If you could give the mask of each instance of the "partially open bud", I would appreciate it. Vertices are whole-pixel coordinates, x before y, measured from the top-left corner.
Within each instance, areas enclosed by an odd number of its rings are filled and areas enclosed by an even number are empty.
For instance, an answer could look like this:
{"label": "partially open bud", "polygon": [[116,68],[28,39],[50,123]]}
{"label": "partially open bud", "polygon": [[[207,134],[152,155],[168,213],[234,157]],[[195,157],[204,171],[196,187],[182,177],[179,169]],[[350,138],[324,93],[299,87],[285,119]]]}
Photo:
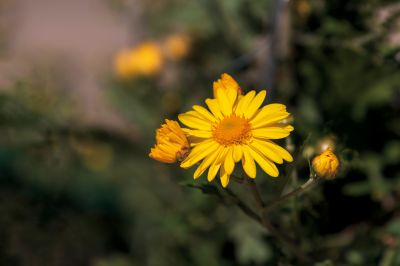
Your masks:
{"label": "partially open bud", "polygon": [[243,94],[243,92],[238,83],[228,74],[224,73],[225,74],[222,74],[220,79],[219,79],[213,83],[213,89],[215,99],[217,96],[217,90],[221,90],[220,89],[228,91],[231,90],[236,92],[238,96]]}
{"label": "partially open bud", "polygon": [[186,158],[190,150],[190,146],[188,140],[186,136],[179,125],[176,121],[165,119],[166,124],[162,124],[161,128],[157,129],[156,134],[156,144],[151,150],[149,156],[154,159],[166,163],[173,163],[182,161]]}
{"label": "partially open bud", "polygon": [[335,154],[334,154],[330,148],[329,148],[324,151],[324,152],[317,156],[312,160],[312,166],[314,171],[320,178],[329,179],[334,179],[339,169],[340,164],[339,160]]}

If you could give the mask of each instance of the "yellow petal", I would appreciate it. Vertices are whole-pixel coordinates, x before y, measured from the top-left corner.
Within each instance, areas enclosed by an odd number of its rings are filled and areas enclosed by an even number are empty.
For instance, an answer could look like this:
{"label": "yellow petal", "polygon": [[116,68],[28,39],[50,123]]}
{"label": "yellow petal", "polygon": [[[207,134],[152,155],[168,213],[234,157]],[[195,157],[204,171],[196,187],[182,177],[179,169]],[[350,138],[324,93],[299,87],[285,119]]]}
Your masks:
{"label": "yellow petal", "polygon": [[276,163],[281,164],[283,163],[283,161],[282,157],[267,145],[266,146],[266,142],[261,140],[255,139],[250,145],[257,150],[257,151],[265,156],[272,161]]}
{"label": "yellow petal", "polygon": [[247,109],[244,110],[244,117],[248,118],[249,119],[253,116],[260,107],[262,104],[266,96],[266,92],[264,89],[257,94],[248,106]]}
{"label": "yellow petal", "polygon": [[254,178],[256,177],[256,168],[254,160],[251,156],[249,150],[251,149],[246,146],[243,146],[242,149],[243,153],[242,162],[243,168],[245,172],[249,177]]}
{"label": "yellow petal", "polygon": [[208,171],[207,179],[210,183],[214,179],[221,165],[222,164],[215,164],[215,161],[210,167]]}
{"label": "yellow petal", "polygon": [[293,160],[293,158],[289,152],[280,146],[276,144],[271,141],[266,141],[265,140],[264,145],[268,146],[271,150],[273,150],[277,153],[285,160],[288,162],[292,162]]}
{"label": "yellow petal", "polygon": [[214,162],[217,157],[222,150],[224,148],[220,146],[221,147],[219,147],[207,157],[203,160],[199,167],[198,167],[194,173],[194,179],[196,179],[202,175],[206,169],[210,166],[212,162]]}
{"label": "yellow petal", "polygon": [[193,148],[186,159],[182,162],[180,166],[183,168],[188,168],[192,166],[214,151],[216,150],[216,149],[219,145],[215,142],[212,140],[207,140],[201,143],[200,143]]}
{"label": "yellow petal", "polygon": [[199,130],[194,130],[186,128],[181,129],[189,136],[192,136],[202,138],[210,138],[212,137],[212,133],[211,131]]}
{"label": "yellow petal", "polygon": [[216,120],[214,116],[205,108],[201,106],[197,105],[193,105],[195,106],[191,107],[203,117],[208,120],[212,122],[215,122]]}
{"label": "yellow petal", "polygon": [[192,115],[193,114],[183,113],[185,114],[180,114],[178,117],[181,122],[187,126],[191,128],[205,130],[211,130],[211,123],[210,123],[205,120],[201,119],[196,116]]}
{"label": "yellow petal", "polygon": [[227,154],[229,150],[230,149],[224,146],[220,146],[222,147],[223,147],[223,148],[219,155],[221,155],[216,159],[216,163],[219,164],[223,164],[227,155]]}
{"label": "yellow petal", "polygon": [[229,182],[230,176],[226,170],[225,170],[223,166],[220,171],[220,178],[221,184],[224,188],[227,187],[227,186]]}
{"label": "yellow petal", "polygon": [[291,126],[286,126],[284,127],[265,127],[252,130],[252,133],[254,137],[265,139],[279,139],[287,137],[293,129],[293,127]]}
{"label": "yellow petal", "polygon": [[223,114],[223,115],[228,116],[232,113],[232,105],[228,98],[228,97],[225,92],[225,90],[217,90],[217,99],[221,110]]}
{"label": "yellow petal", "polygon": [[215,177],[218,171],[225,159],[228,149],[223,146],[219,146],[223,149],[219,149],[218,156],[211,165],[209,169],[207,179],[211,182]]}
{"label": "yellow petal", "polygon": [[241,97],[236,108],[235,113],[236,115],[241,116],[245,114],[243,113],[247,110],[248,106],[253,99],[256,93],[253,89],[252,91],[248,92],[245,96]]}
{"label": "yellow petal", "polygon": [[273,177],[277,177],[279,174],[279,172],[275,164],[270,161],[262,155],[260,154],[256,151],[251,148],[249,148],[250,155],[254,158],[254,159],[266,173]]}
{"label": "yellow petal", "polygon": [[237,98],[237,94],[238,94],[237,90],[229,89],[227,89],[226,92],[227,97],[230,102],[230,103],[232,107],[235,102]]}
{"label": "yellow petal", "polygon": [[220,106],[219,105],[217,100],[215,99],[206,99],[206,101],[205,101],[208,107],[214,116],[219,119],[222,119],[223,117]]}
{"label": "yellow petal", "polygon": [[242,156],[242,150],[241,145],[234,145],[233,148],[233,158],[235,162],[239,162],[241,160]]}
{"label": "yellow petal", "polygon": [[274,113],[282,111],[286,111],[286,106],[283,104],[276,103],[272,103],[272,104],[265,105],[262,109],[267,111],[269,113]]}
{"label": "yellow petal", "polygon": [[253,128],[257,128],[265,126],[272,123],[277,122],[288,117],[291,113],[286,112],[286,108],[284,105],[278,104],[271,104],[264,107],[251,119],[250,123],[251,123]]}
{"label": "yellow petal", "polygon": [[233,172],[235,164],[233,157],[233,147],[229,148],[229,149],[225,158],[224,165],[224,169],[229,175]]}

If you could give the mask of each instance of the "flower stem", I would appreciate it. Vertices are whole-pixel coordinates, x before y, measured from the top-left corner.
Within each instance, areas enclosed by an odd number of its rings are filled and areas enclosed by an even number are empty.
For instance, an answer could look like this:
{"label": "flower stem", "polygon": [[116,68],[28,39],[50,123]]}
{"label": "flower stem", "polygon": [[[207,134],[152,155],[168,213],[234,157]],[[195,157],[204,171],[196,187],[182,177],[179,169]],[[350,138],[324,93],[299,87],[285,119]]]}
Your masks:
{"label": "flower stem", "polygon": [[274,200],[268,204],[269,205],[264,206],[263,211],[265,214],[269,212],[276,207],[281,204],[288,200],[288,199],[292,197],[300,194],[311,188],[311,187],[317,183],[317,178],[311,176],[304,184],[290,192]]}
{"label": "flower stem", "polygon": [[307,262],[311,260],[304,254],[298,248],[292,241],[291,239],[282,233],[276,228],[272,224],[267,217],[265,210],[265,205],[263,201],[257,186],[253,179],[249,178],[246,178],[246,184],[252,194],[253,197],[256,202],[258,208],[260,213],[261,223],[271,234],[287,246],[290,251],[302,262]]}
{"label": "flower stem", "polygon": [[228,188],[225,189],[228,195],[234,200],[236,204],[244,213],[245,214],[256,221],[261,224],[262,222],[260,216],[256,213],[245,203],[232,191]]}

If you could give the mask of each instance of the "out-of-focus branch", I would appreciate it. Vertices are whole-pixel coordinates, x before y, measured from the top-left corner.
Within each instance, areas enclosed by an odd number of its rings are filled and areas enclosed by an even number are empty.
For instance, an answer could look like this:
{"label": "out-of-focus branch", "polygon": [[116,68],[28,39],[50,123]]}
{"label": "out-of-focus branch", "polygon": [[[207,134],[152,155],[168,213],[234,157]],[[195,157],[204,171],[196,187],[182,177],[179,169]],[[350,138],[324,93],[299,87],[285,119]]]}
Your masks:
{"label": "out-of-focus branch", "polygon": [[290,16],[290,6],[288,0],[274,0],[270,15],[271,19],[270,24],[270,31],[267,37],[267,42],[268,50],[265,69],[265,80],[262,80],[263,84],[267,84],[268,88],[272,88],[275,87],[277,70],[281,61],[288,57],[290,50],[290,25],[291,21]]}
{"label": "out-of-focus branch", "polygon": [[55,134],[56,135],[67,138],[71,136],[83,137],[88,136],[95,136],[110,138],[118,142],[123,143],[128,146],[137,146],[139,139],[139,133],[134,129],[130,130],[128,128],[124,130],[116,127],[97,124],[98,125],[80,124],[76,124],[72,126],[55,126],[48,129],[47,133],[51,135]]}
{"label": "out-of-focus branch", "polygon": [[226,191],[229,196],[234,200],[237,205],[244,213],[245,214],[254,220],[262,225],[262,221],[259,215],[256,213],[234,193],[228,188],[226,188]]}
{"label": "out-of-focus branch", "polygon": [[266,215],[265,209],[265,205],[263,201],[259,191],[253,179],[249,178],[246,178],[246,184],[251,192],[254,199],[255,200],[260,213],[262,225],[275,237],[280,241],[285,244],[285,245],[290,251],[293,254],[302,262],[309,262],[310,258],[305,254],[297,247],[295,245],[292,240],[282,233],[276,228],[275,228],[269,220]]}
{"label": "out-of-focus branch", "polygon": [[299,187],[288,193],[274,200],[264,207],[263,211],[266,213],[270,212],[273,209],[279,205],[285,202],[290,198],[301,194],[308,190],[309,189],[316,184],[317,179],[313,177],[310,177],[305,183]]}
{"label": "out-of-focus branch", "polygon": [[386,24],[394,18],[400,15],[400,3],[395,3],[383,7],[378,9],[374,14],[372,19],[369,25],[369,33],[355,37],[350,39],[344,40],[333,40],[331,39],[328,41],[322,38],[309,34],[298,34],[294,37],[294,41],[299,44],[309,46],[317,46],[340,47],[348,48],[358,50],[362,49],[364,45],[386,34],[390,31],[390,27],[385,27]]}
{"label": "out-of-focus branch", "polygon": [[240,55],[242,50],[241,47],[241,43],[240,35],[237,31],[235,24],[235,20],[229,19],[227,14],[222,5],[220,0],[204,0],[199,2],[205,3],[204,4],[208,14],[210,14],[210,17],[220,34],[228,45],[228,47],[235,55]]}

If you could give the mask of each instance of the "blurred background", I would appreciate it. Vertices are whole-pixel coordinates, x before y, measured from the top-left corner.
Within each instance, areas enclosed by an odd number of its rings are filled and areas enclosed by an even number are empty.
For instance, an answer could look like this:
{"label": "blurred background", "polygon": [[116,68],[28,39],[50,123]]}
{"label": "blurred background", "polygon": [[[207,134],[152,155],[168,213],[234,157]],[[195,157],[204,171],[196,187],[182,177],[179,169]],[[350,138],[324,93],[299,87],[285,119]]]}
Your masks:
{"label": "blurred background", "polygon": [[[282,177],[273,179],[260,172],[256,179],[267,202],[299,185],[309,177],[308,161],[325,147],[333,147],[341,160],[342,166],[339,176],[334,181],[324,182],[304,196],[292,200],[270,214],[271,221],[297,240],[299,248],[310,255],[313,261],[310,265],[400,265],[400,2],[393,0],[199,0],[84,0],[0,0],[0,265],[58,266],[79,265],[103,266],[158,265],[301,265],[275,238],[236,208],[234,202],[215,196],[203,177],[195,181],[191,180],[194,169],[182,170],[176,165],[165,165],[150,159],[147,154],[154,143],[154,131],[165,118],[174,119],[180,113],[212,96],[212,82],[225,72],[236,78],[244,90],[268,88],[267,103],[284,102],[293,115],[295,131],[285,144],[295,156],[295,162],[280,167]],[[252,202],[241,185],[231,181],[230,189]],[[220,190],[219,184],[215,182],[211,185]]]}

